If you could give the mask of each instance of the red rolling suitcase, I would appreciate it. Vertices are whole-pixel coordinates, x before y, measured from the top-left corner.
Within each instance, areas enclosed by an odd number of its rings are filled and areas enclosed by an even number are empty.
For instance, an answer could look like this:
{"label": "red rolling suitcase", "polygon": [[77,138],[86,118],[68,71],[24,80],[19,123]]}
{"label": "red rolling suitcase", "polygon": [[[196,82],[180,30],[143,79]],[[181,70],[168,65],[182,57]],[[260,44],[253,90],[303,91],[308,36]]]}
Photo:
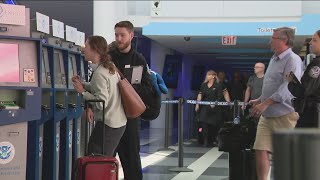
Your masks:
{"label": "red rolling suitcase", "polygon": [[[117,159],[113,157],[108,157],[101,155],[94,154],[86,156],[77,159],[75,164],[75,168],[74,179],[77,180],[118,180],[118,171],[119,167]],[[88,103],[91,102],[102,102],[103,104],[103,122],[104,120],[104,114],[105,102],[101,100],[91,100],[86,102],[86,106],[88,107]],[[88,131],[89,126],[87,126],[85,135],[86,137],[86,141],[88,141]],[[103,144],[102,145],[102,153],[104,150],[104,144]],[[101,143],[104,143],[104,137],[103,135],[102,140],[103,142]],[[87,147],[84,149],[86,149],[85,153],[87,154]],[[103,133],[105,130],[105,128],[103,128]]]}

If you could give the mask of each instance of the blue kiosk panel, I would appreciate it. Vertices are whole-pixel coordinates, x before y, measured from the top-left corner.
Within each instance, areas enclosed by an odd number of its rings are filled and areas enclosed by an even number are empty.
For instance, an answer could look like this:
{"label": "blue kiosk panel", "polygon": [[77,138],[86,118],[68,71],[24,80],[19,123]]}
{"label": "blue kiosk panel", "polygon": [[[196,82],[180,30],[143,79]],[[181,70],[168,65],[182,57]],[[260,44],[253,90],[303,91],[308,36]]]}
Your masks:
{"label": "blue kiosk panel", "polygon": [[[0,180],[24,180],[27,176],[27,160],[31,158],[38,158],[35,154],[35,147],[31,146],[33,140],[30,135],[27,125],[36,122],[41,118],[41,90],[39,87],[39,76],[38,64],[40,61],[40,52],[41,46],[39,40],[30,38],[0,36],[0,55],[1,59],[0,74],[0,146],[2,147],[2,151],[6,151],[7,156],[0,159]],[[33,149],[33,151],[28,150]]]}

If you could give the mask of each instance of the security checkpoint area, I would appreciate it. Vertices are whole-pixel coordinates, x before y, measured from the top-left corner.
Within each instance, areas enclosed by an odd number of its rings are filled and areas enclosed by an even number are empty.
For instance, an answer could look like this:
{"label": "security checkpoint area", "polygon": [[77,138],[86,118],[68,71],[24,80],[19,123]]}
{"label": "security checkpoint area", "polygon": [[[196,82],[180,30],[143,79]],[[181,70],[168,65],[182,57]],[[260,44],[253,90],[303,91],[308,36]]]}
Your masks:
{"label": "security checkpoint area", "polygon": [[[250,77],[255,71],[257,62],[267,69],[274,53],[270,49],[270,41],[277,39],[272,33],[279,26],[293,27],[296,37],[291,50],[301,58],[303,69],[317,57],[310,53],[310,43],[312,34],[318,27],[319,14],[289,14],[296,19],[285,18],[272,21],[272,17],[251,19],[246,22],[232,22],[227,16],[211,22],[202,21],[188,22],[175,12],[168,2],[158,1],[152,3],[151,16],[145,19],[131,14],[142,12],[140,8],[143,2],[125,2],[129,15],[120,17],[134,22],[135,28],[130,46],[143,57],[148,66],[147,70],[157,78],[152,82],[157,86],[161,104],[160,111],[155,117],[148,119],[138,118],[138,138],[143,180],[257,180],[256,151],[253,147],[255,142],[259,118],[253,116],[252,110],[255,106],[243,97]],[[109,50],[114,39],[114,24],[103,18],[109,7],[116,9],[117,2],[92,2],[92,16],[103,15],[95,18],[95,31],[89,33],[83,32],[83,19],[72,20],[70,10],[70,19],[61,19],[51,15],[51,11],[39,11],[39,7],[32,9],[33,2],[0,1],[0,180],[76,180],[85,173],[79,173],[79,159],[86,157],[110,158],[114,160],[114,164],[110,163],[105,175],[97,178],[125,180],[125,171],[118,154],[114,152],[114,157],[88,153],[88,143],[92,132],[98,123],[88,121],[86,110],[94,103],[108,103],[99,99],[84,101],[84,94],[78,92],[73,77],[78,77],[81,83],[90,83],[95,69],[84,52],[87,38],[97,34],[106,37]],[[320,131],[316,128],[281,130],[273,132],[273,153],[269,153],[270,167],[267,180],[312,180],[320,178],[320,172],[317,168]],[[204,93],[202,85],[208,82],[207,77],[209,71],[218,86],[206,87],[209,92],[219,90],[216,100],[199,99],[199,94]],[[218,120],[212,118],[213,124],[201,122],[201,108],[211,110],[218,114]],[[125,65],[125,68],[131,68],[132,78],[130,83],[134,82],[133,74],[140,70],[142,75],[144,67]],[[227,7],[230,2],[216,2],[220,7]],[[94,162],[93,169],[99,170],[99,162]],[[90,174],[81,180],[86,180],[96,174]],[[316,113],[320,118],[320,104]],[[234,97],[228,98],[226,92]],[[296,10],[292,5],[289,10]],[[176,17],[169,21],[170,16]],[[145,103],[146,109],[151,108]],[[73,25],[70,21],[78,22]],[[215,2],[206,2],[211,5]],[[204,13],[199,17],[208,15]],[[223,73],[223,78],[218,77]]]}

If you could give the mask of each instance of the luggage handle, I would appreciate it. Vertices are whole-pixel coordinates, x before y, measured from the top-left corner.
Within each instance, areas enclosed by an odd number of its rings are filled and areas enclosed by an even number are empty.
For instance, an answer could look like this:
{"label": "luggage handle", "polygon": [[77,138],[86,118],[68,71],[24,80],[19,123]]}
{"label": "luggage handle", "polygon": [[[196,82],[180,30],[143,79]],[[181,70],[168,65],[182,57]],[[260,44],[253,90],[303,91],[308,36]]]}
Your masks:
{"label": "luggage handle", "polygon": [[[105,136],[105,115],[104,117],[105,111],[105,102],[104,100],[100,100],[95,99],[91,100],[87,100],[85,101],[85,105],[86,109],[89,108],[89,103],[97,103],[101,102],[103,103],[102,116],[103,125],[103,129],[102,134],[103,132],[102,139],[102,150],[101,154],[91,154],[94,156],[103,156],[104,152],[104,146],[105,140],[104,142]],[[85,150],[85,154],[88,154],[88,142],[86,142]],[[88,127],[86,127],[86,131],[85,136],[86,141],[88,140],[88,131],[87,133]],[[92,124],[92,128],[94,126],[93,122]],[[88,117],[87,115],[86,119]],[[88,124],[87,122],[86,124]]]}

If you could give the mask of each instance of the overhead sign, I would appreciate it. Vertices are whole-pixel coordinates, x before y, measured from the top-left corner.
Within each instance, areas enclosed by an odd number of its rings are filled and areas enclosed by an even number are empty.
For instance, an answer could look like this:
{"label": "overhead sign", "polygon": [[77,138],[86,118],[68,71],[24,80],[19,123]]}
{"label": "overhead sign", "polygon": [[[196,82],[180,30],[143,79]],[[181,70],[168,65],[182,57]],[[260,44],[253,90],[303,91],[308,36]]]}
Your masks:
{"label": "overhead sign", "polygon": [[84,47],[85,45],[85,33],[78,31],[77,30],[77,35],[75,44],[79,46],[80,46]]}
{"label": "overhead sign", "polygon": [[238,36],[222,36],[221,43],[222,41],[222,45],[236,45],[237,37]]}
{"label": "overhead sign", "polygon": [[[273,33],[274,30],[278,28],[257,28],[257,32],[260,33]],[[295,30],[295,33],[297,33],[297,27],[289,27]]]}
{"label": "overhead sign", "polygon": [[56,20],[54,19],[52,19],[52,29],[53,35],[54,37],[58,37],[64,39],[64,23]]}
{"label": "overhead sign", "polygon": [[74,42],[75,43],[77,39],[77,28],[76,28],[66,25],[66,40],[70,42]]}
{"label": "overhead sign", "polygon": [[49,16],[47,16],[43,14],[36,12],[36,19],[37,31],[42,32],[48,34],[50,34],[50,29]]}
{"label": "overhead sign", "polygon": [[0,2],[0,24],[17,25],[25,25],[26,22],[25,21],[26,16],[25,11],[25,6],[17,5],[13,5],[1,4]]}

